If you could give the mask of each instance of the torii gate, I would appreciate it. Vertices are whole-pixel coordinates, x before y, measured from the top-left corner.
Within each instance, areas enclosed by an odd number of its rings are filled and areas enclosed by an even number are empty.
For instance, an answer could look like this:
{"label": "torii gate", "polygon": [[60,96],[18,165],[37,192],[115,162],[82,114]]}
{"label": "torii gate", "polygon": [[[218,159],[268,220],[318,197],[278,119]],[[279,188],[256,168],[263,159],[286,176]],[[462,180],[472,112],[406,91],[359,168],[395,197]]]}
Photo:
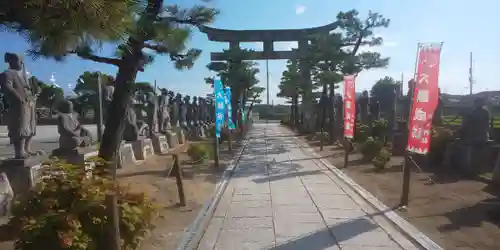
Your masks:
{"label": "torii gate", "polygon": [[[241,42],[263,42],[263,51],[257,51],[247,52],[244,56],[244,60],[273,60],[288,59],[305,58],[307,55],[307,50],[311,37],[318,35],[326,35],[338,27],[338,23],[334,22],[326,25],[312,28],[298,29],[257,30],[234,30],[220,29],[204,26],[200,26],[200,32],[207,34],[209,41],[222,42],[228,42],[230,49],[239,49]],[[278,51],[274,50],[274,42],[298,42],[298,51]],[[307,100],[302,103],[304,110],[304,121],[309,121],[306,124],[306,131],[312,129],[313,121],[310,116],[313,112],[306,112],[311,110],[311,101]],[[300,63],[300,71],[302,79],[305,84],[311,84],[310,73],[310,66],[306,63]],[[222,52],[211,52],[211,61],[224,61],[228,59]],[[306,98],[313,98],[311,92]]]}

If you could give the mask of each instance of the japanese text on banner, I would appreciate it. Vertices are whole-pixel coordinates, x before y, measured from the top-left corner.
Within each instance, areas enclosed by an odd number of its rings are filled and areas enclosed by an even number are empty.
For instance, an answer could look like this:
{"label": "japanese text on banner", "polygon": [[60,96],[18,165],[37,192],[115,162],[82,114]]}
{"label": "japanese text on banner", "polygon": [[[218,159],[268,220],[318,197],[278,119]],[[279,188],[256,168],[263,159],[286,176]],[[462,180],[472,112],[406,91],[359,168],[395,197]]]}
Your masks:
{"label": "japanese text on banner", "polygon": [[234,130],[235,128],[235,126],[232,120],[232,115],[231,98],[231,91],[230,87],[226,87],[225,90],[225,102],[227,109],[228,127],[229,129]]}
{"label": "japanese text on banner", "polygon": [[417,77],[415,83],[412,103],[409,121],[409,129],[407,151],[425,155],[429,150],[431,138],[432,124],[432,119],[438,103],[439,94],[438,89],[439,67],[440,60],[441,44],[434,44],[421,47],[418,54]]}
{"label": "japanese text on banner", "polygon": [[222,83],[220,79],[216,79],[214,82],[214,86],[215,106],[215,121],[216,125],[215,128],[216,138],[220,138],[221,131],[225,118],[226,107],[225,106],[225,96],[223,87]]}
{"label": "japanese text on banner", "polygon": [[355,120],[356,115],[355,92],[355,77],[351,75],[347,75],[349,76],[344,76],[344,99],[343,97],[344,103],[344,137],[349,138],[354,138]]}

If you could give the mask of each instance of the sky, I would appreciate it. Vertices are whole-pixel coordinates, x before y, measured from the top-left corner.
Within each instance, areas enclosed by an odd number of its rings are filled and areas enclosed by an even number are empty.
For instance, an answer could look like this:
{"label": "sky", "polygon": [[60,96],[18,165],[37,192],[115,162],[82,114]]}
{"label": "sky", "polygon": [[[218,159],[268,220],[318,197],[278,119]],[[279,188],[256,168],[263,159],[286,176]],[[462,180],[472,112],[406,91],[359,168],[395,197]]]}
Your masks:
{"label": "sky", "polygon": [[[441,58],[439,86],[443,92],[454,94],[468,93],[469,55],[473,52],[473,61],[475,82],[473,92],[498,89],[497,77],[500,55],[500,16],[497,12],[500,8],[500,1],[492,0],[478,0],[474,1],[458,0],[299,0],[214,0],[208,5],[218,8],[221,13],[211,27],[240,30],[249,29],[288,29],[307,28],[325,25],[334,21],[339,11],[358,10],[363,19],[371,9],[391,19],[389,27],[373,31],[384,38],[384,45],[365,49],[379,52],[386,57],[390,57],[390,65],[386,68],[360,72],[356,82],[356,91],[369,90],[378,79],[388,76],[407,81],[413,76],[418,42],[443,42]],[[157,82],[158,86],[167,88],[183,94],[203,96],[212,91],[203,78],[215,75],[205,68],[210,61],[210,52],[219,52],[228,48],[228,44],[208,41],[206,35],[195,30],[188,46],[202,49],[203,53],[191,70],[177,71],[166,56],[157,56],[154,63],[147,66],[146,71],[138,74],[137,81]],[[69,57],[62,64],[51,60],[26,58],[27,70],[48,84],[51,74],[55,75],[56,83],[67,90],[74,86],[79,75],[85,71],[99,71],[114,75],[117,71],[116,67],[84,60],[74,57]],[[0,32],[0,51],[2,55],[6,52],[24,53],[30,47],[18,34]],[[275,104],[284,103],[283,99],[275,97],[282,72],[285,68],[285,60],[269,61],[270,87],[271,102]],[[260,85],[265,87],[266,83],[265,61],[259,61],[260,74],[259,75]],[[202,2],[198,0],[166,1],[166,4],[178,3],[182,6],[188,7]],[[275,43],[275,49],[286,50],[296,47],[296,43],[290,42]],[[242,43],[240,47],[258,50],[262,49],[262,44]],[[111,55],[114,50],[111,46],[105,46],[100,51],[100,55]],[[4,63],[0,70],[6,69],[8,65]]]}

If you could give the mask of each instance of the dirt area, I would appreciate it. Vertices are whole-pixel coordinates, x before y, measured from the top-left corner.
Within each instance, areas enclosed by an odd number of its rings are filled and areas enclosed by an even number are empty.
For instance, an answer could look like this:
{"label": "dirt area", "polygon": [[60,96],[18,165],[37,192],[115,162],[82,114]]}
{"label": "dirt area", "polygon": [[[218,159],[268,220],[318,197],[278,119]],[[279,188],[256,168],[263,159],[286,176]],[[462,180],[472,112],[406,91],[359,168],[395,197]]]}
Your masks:
{"label": "dirt area", "polygon": [[[130,186],[133,191],[138,192],[143,192],[160,207],[159,216],[154,222],[155,227],[150,234],[146,236],[140,247],[140,250],[168,250],[176,248],[185,231],[197,215],[200,209],[213,193],[216,184],[224,169],[232,158],[232,154],[222,149],[227,148],[227,144],[225,142],[221,147],[220,169],[214,168],[212,160],[208,160],[204,163],[192,164],[186,152],[187,146],[180,147],[166,155],[153,156],[141,164],[134,168],[130,168],[118,171],[118,179],[121,184]],[[183,207],[178,206],[179,201],[176,183],[174,177],[166,177],[167,169],[172,166],[173,159],[172,154],[178,153],[181,164],[183,173],[183,183],[187,202],[187,206]],[[6,241],[5,233],[9,229],[0,227],[0,250],[13,250],[13,245],[12,241]],[[233,152],[237,152],[240,145],[233,143]],[[211,143],[207,141],[200,142],[189,142],[192,143]]]}
{"label": "dirt area", "polygon": [[[498,214],[500,207],[500,188],[489,187],[486,181],[480,178],[474,179],[467,178],[457,173],[448,173],[426,169],[413,168],[412,173],[410,202],[408,210],[398,213],[429,237],[445,249],[464,249],[487,250],[500,249],[500,222]],[[323,151],[319,152],[319,142],[301,137],[302,141],[307,141],[320,155],[339,168],[355,181],[369,191],[389,207],[398,206],[400,197],[402,174],[402,157],[393,157],[385,170],[381,172],[375,172],[371,164],[362,163],[360,154],[350,154],[348,168],[342,168],[344,164],[344,152],[336,146],[325,146]],[[490,211],[496,207],[497,214],[495,217]]]}
{"label": "dirt area", "polygon": [[[140,250],[170,250],[176,248],[185,231],[190,225],[197,215],[199,211],[212,194],[214,192],[215,186],[230,158],[228,152],[221,152],[222,158],[220,162],[221,166],[219,169],[214,168],[213,161],[207,161],[201,164],[191,164],[187,153],[183,152],[179,154],[183,173],[183,182],[187,203],[187,207],[178,207],[179,200],[175,178],[165,178],[166,168],[172,166],[172,156],[156,156],[151,158],[144,164],[135,169],[128,171],[124,171],[119,174],[119,182],[131,186],[133,190],[143,192],[157,204],[161,206],[160,211],[160,216],[155,222],[155,229],[145,239],[141,245]],[[177,151],[185,151],[184,148]]]}

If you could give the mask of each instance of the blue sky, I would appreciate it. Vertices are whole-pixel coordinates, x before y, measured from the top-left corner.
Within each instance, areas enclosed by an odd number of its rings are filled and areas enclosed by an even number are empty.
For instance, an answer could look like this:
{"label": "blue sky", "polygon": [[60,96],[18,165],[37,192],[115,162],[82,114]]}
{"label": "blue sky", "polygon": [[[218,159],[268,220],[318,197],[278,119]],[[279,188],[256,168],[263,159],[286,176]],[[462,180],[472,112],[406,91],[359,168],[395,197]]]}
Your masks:
{"label": "blue sky", "polygon": [[[385,45],[366,49],[371,49],[391,58],[391,63],[387,68],[362,72],[357,79],[357,91],[369,89],[376,80],[387,75],[399,79],[402,73],[406,82],[414,71],[416,48],[418,42],[444,42],[441,59],[440,87],[446,93],[468,93],[468,75],[469,53],[474,52],[474,74],[476,81],[474,92],[498,88],[497,80],[498,61],[500,57],[500,16],[497,12],[500,8],[500,1],[490,0],[478,0],[474,1],[458,0],[306,0],[299,1],[291,0],[214,0],[211,5],[220,9],[221,14],[213,25],[218,28],[233,29],[260,29],[303,28],[319,26],[332,22],[339,11],[345,11],[355,8],[364,16],[371,10],[382,14],[391,20],[391,25],[387,28],[374,31],[385,39]],[[138,74],[138,81],[157,81],[158,85],[183,93],[194,95],[204,95],[212,90],[204,83],[204,77],[214,75],[204,67],[209,63],[209,53],[222,50],[229,45],[209,42],[204,34],[195,31],[190,46],[203,49],[204,53],[192,70],[179,72],[173,68],[167,57],[157,57],[154,64],[148,66],[145,72]],[[41,79],[48,82],[52,73],[55,73],[57,84],[66,88],[70,84],[74,85],[78,76],[86,70],[106,72],[113,75],[117,72],[115,67],[70,57],[63,63],[47,60],[27,61],[28,70]],[[0,53],[10,52],[23,53],[28,47],[27,43],[15,34],[0,33]],[[270,94],[275,103],[284,103],[275,97],[280,77],[286,61],[270,61]],[[261,61],[259,66],[261,70],[259,77],[261,85],[265,86],[265,62]],[[167,3],[179,2],[184,6],[189,6],[200,2],[196,0],[175,0]],[[297,46],[293,43],[276,43],[274,48],[285,49]],[[261,49],[263,45],[255,44],[241,44],[245,48]],[[112,54],[110,48],[103,48],[101,54],[106,55]],[[3,70],[8,66],[4,63]]]}

